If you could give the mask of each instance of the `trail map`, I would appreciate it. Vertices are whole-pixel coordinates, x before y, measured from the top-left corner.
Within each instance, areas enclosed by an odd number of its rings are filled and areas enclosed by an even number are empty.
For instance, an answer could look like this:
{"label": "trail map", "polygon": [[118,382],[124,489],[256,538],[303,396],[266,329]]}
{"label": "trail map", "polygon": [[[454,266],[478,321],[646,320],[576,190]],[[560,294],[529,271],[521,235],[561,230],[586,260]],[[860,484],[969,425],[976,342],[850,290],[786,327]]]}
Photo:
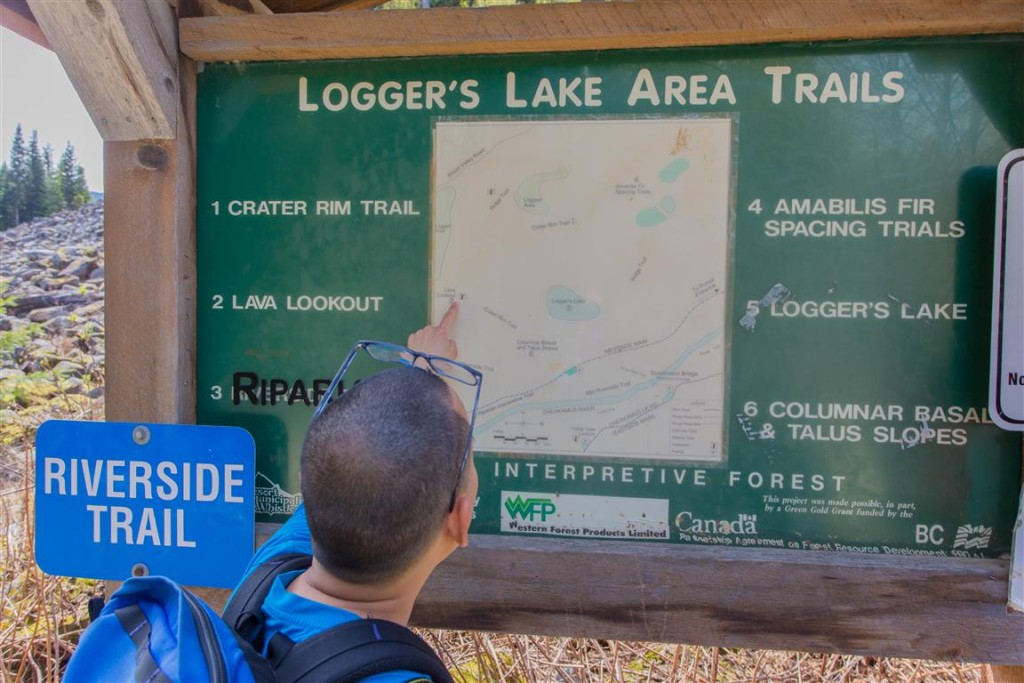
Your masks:
{"label": "trail map", "polygon": [[671,119],[519,120],[442,120],[435,125],[434,142],[431,302],[435,321],[455,299],[462,307],[455,331],[461,359],[482,369],[484,378],[475,431],[475,448],[480,451],[713,461],[722,460],[726,290],[728,256],[732,122],[729,118],[679,118]]}

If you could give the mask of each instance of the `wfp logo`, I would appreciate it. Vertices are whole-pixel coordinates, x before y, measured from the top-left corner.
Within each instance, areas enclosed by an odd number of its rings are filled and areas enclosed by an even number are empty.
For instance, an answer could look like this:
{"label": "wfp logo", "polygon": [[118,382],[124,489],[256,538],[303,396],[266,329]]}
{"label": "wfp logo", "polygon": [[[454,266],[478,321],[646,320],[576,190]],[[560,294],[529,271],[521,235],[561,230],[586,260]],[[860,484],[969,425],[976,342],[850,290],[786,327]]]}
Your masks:
{"label": "wfp logo", "polygon": [[981,525],[962,525],[958,528],[953,548],[976,549],[984,549],[989,547],[992,532],[992,528]]}
{"label": "wfp logo", "polygon": [[547,517],[555,513],[556,507],[550,498],[523,498],[520,494],[514,497],[508,496],[504,502],[504,506],[513,521],[518,516],[524,520],[537,521],[537,516],[541,522],[546,521]]}

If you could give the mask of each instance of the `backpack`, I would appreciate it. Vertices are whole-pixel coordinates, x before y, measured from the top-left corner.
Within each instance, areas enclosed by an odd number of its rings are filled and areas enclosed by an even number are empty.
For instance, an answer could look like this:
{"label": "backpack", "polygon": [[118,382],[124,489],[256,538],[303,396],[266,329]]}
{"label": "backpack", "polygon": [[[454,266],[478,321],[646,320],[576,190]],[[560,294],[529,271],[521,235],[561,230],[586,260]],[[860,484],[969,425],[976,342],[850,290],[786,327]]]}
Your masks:
{"label": "backpack", "polygon": [[254,569],[238,588],[220,617],[193,593],[165,577],[154,576],[128,579],[111,597],[94,622],[86,629],[64,675],[65,683],[108,682],[112,681],[161,683],[353,683],[378,673],[403,670],[426,674],[436,683],[451,683],[451,676],[429,645],[405,627],[383,620],[359,619],[334,627],[297,644],[277,633],[267,646],[267,657],[262,656],[263,618],[260,608],[278,574],[305,568],[311,563],[310,555],[295,553],[276,557]]}

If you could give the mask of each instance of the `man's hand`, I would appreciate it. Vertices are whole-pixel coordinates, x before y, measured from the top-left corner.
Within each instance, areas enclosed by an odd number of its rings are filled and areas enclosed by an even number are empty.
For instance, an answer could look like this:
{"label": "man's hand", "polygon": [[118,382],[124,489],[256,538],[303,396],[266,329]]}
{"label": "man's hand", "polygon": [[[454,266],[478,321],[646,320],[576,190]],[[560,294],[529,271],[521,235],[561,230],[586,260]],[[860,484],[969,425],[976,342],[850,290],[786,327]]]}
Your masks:
{"label": "man's hand", "polygon": [[411,334],[408,339],[407,345],[409,349],[433,355],[440,356],[455,360],[458,352],[456,343],[451,337],[451,329],[457,317],[459,310],[459,304],[453,301],[448,310],[438,324],[434,326],[429,325]]}

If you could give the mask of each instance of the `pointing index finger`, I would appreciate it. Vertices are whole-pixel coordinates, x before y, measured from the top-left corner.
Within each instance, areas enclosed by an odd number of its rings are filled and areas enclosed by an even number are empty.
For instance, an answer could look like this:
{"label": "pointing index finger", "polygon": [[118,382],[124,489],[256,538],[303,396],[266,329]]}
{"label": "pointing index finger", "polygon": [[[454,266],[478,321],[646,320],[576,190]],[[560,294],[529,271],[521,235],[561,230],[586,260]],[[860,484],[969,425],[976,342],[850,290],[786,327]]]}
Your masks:
{"label": "pointing index finger", "polygon": [[444,333],[448,333],[456,318],[459,310],[458,302],[453,301],[447,311],[438,325],[438,329]]}

